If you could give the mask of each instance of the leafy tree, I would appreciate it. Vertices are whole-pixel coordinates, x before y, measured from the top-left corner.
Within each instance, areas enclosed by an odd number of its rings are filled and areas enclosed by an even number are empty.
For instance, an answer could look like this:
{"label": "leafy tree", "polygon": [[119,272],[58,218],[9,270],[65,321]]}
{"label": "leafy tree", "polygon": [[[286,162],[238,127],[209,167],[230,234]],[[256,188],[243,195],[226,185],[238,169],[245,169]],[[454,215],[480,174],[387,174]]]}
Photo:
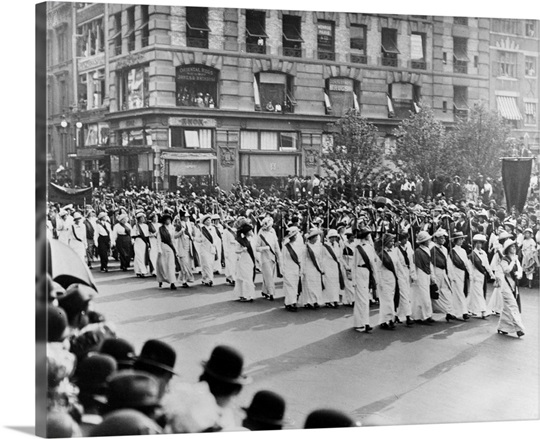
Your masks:
{"label": "leafy tree", "polygon": [[468,176],[475,177],[478,173],[496,180],[500,175],[501,168],[499,158],[508,153],[508,149],[511,148],[511,142],[509,138],[510,128],[496,112],[491,111],[480,105],[475,105],[470,111],[469,117],[460,119],[453,130],[449,133],[448,144],[460,160],[457,172],[464,177]]}
{"label": "leafy tree", "polygon": [[424,178],[447,175],[453,172],[455,165],[453,156],[451,151],[447,149],[445,128],[441,122],[435,119],[432,109],[424,104],[420,112],[411,114],[409,118],[403,120],[394,131],[396,138],[396,148],[390,158],[408,173],[418,174]]}
{"label": "leafy tree", "polygon": [[344,179],[346,184],[350,189],[350,195],[354,198],[358,184],[376,172],[383,162],[384,145],[379,138],[377,127],[370,123],[355,110],[351,109],[333,125],[333,145],[323,152],[321,159],[321,165],[328,175]]}

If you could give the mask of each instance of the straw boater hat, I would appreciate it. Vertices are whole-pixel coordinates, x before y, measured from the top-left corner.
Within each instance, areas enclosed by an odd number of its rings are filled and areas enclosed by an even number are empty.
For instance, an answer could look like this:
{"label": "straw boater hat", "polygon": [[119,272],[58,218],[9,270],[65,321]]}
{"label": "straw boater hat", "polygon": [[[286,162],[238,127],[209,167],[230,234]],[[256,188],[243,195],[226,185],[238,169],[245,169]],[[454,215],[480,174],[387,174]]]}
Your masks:
{"label": "straw boater hat", "polygon": [[514,240],[508,239],[503,245],[502,251],[504,255],[510,247],[511,246],[516,244],[516,242]]}
{"label": "straw boater hat", "polygon": [[212,220],[219,220],[221,219],[219,215],[220,214],[213,214],[211,217]]}
{"label": "straw boater hat", "polygon": [[451,238],[452,240],[456,240],[461,238],[465,238],[465,234],[464,236],[463,232],[459,231],[454,234],[453,235]]}
{"label": "straw boater hat", "polygon": [[416,243],[419,244],[429,241],[432,237],[431,236],[428,232],[422,231],[420,231],[417,236]]}
{"label": "straw boater hat", "polygon": [[99,221],[100,220],[107,217],[107,213],[105,212],[100,212],[98,216]]}
{"label": "straw boater hat", "polygon": [[480,234],[475,234],[473,237],[473,242],[486,242],[487,240],[485,236],[486,235]]}
{"label": "straw boater hat", "polygon": [[79,212],[75,212],[73,216],[73,220],[78,220],[83,218],[82,214]]}
{"label": "straw boater hat", "polygon": [[201,215],[200,220],[201,224],[205,224],[204,223],[207,219],[211,219],[211,215],[209,214],[204,214],[206,215]]}

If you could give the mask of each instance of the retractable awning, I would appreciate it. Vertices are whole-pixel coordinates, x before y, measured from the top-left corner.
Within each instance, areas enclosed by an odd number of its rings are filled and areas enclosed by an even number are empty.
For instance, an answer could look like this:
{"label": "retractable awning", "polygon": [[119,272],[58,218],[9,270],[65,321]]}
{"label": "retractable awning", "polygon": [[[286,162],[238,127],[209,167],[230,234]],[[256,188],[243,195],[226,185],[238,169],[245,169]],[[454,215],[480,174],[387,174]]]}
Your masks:
{"label": "retractable awning", "polygon": [[522,116],[517,106],[517,101],[515,97],[503,96],[497,96],[497,105],[499,113],[504,119],[511,120],[522,120]]}
{"label": "retractable awning", "polygon": [[525,114],[530,115],[535,115],[536,111],[536,104],[534,103],[529,102],[525,102]]}

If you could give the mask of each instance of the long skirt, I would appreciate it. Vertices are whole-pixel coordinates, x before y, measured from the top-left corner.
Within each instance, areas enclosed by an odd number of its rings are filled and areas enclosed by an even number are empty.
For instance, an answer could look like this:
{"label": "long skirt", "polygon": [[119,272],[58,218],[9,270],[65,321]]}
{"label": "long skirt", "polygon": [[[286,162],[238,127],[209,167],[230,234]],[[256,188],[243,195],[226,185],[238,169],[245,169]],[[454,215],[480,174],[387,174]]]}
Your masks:
{"label": "long skirt", "polygon": [[396,282],[394,276],[390,271],[383,269],[381,272],[381,281],[378,287],[379,295],[379,324],[395,320],[394,319],[396,315],[394,301]]}
{"label": "long skirt", "polygon": [[199,254],[201,261],[202,281],[207,283],[209,282],[213,282],[214,272],[214,267],[215,255],[209,251],[205,249],[201,248]]}
{"label": "long skirt", "polygon": [[407,273],[406,279],[398,275],[399,296],[400,294],[398,309],[396,313],[399,319],[402,320],[411,315],[412,310],[411,305],[411,295],[409,279],[409,275]]}
{"label": "long skirt", "polygon": [[370,312],[369,271],[365,268],[357,268],[357,272],[353,281],[355,285],[354,292],[353,324],[354,327],[362,327],[370,324]]}
{"label": "long skirt", "polygon": [[86,259],[86,250],[83,242],[80,242],[76,240],[71,240],[69,244],[70,247],[78,254],[82,261],[87,262]]}
{"label": "long skirt", "polygon": [[434,273],[439,289],[439,299],[435,300],[432,300],[432,308],[434,312],[439,312],[445,314],[454,314],[452,292],[447,274],[445,273],[444,269],[436,268]]}
{"label": "long skirt", "polygon": [[411,315],[413,320],[425,320],[432,317],[433,312],[432,303],[430,296],[430,276],[419,269],[417,269],[417,279],[411,286],[411,305],[412,311]]}
{"label": "long skirt", "polygon": [[150,274],[150,268],[148,264],[147,266],[146,259],[146,251],[147,247],[145,242],[141,238],[136,238],[134,244],[134,271],[136,274],[145,275]]}
{"label": "long skirt", "polygon": [[236,258],[235,252],[227,251],[225,253],[225,268],[224,273],[226,277],[226,279],[233,281],[235,280]]}
{"label": "long skirt", "polygon": [[452,289],[453,309],[455,311],[451,314],[458,316],[462,316],[469,313],[468,312],[467,298],[465,295],[465,271],[462,271],[456,268],[455,271],[455,277],[452,282]]}
{"label": "long skirt", "polygon": [[288,270],[284,272],[283,277],[283,283],[282,290],[285,297],[284,302],[285,305],[297,304],[298,288],[300,280],[299,270],[297,269],[295,270]]}
{"label": "long skirt", "polygon": [[[503,301],[503,308],[499,320],[498,328],[496,329],[506,332],[513,333],[519,331],[525,332],[525,330],[521,317],[516,299],[507,285],[501,288],[501,293]],[[505,282],[504,278],[502,282]]]}
{"label": "long skirt", "polygon": [[483,284],[484,286],[484,275],[472,274],[470,281],[470,286],[468,298],[468,309],[470,313],[485,315],[487,311],[487,304],[484,295]]}
{"label": "long skirt", "polygon": [[271,296],[275,296],[275,285],[276,269],[276,265],[275,261],[268,260],[261,264],[262,280],[262,292]]}
{"label": "long skirt", "polygon": [[162,245],[162,253],[158,254],[157,263],[156,273],[158,282],[166,282],[171,284],[176,282],[176,276],[175,255],[172,249],[167,245]]}
{"label": "long skirt", "polygon": [[503,299],[501,291],[501,287],[495,287],[490,297],[487,307],[488,310],[494,313],[501,313],[503,309],[504,304],[503,303]]}
{"label": "long skirt", "polygon": [[116,242],[116,248],[117,248],[120,261],[120,267],[123,271],[123,269],[128,269],[130,265],[131,257],[132,246],[131,241],[131,237],[127,235],[118,235]]}
{"label": "long skirt", "polygon": [[301,305],[305,305],[310,304],[310,305],[319,304],[322,302],[322,278],[320,273],[312,266],[311,267],[308,265],[305,270],[302,280],[302,292],[300,296],[299,302]]}
{"label": "long skirt", "polygon": [[153,273],[155,273],[157,265],[157,260],[158,252],[157,243],[158,241],[156,237],[150,237],[150,250],[149,252],[150,256],[150,260],[152,264],[153,269]]}
{"label": "long skirt", "polygon": [[100,260],[100,269],[104,270],[108,268],[108,263],[110,248],[110,240],[109,236],[101,236],[101,234],[98,238],[98,252]]}

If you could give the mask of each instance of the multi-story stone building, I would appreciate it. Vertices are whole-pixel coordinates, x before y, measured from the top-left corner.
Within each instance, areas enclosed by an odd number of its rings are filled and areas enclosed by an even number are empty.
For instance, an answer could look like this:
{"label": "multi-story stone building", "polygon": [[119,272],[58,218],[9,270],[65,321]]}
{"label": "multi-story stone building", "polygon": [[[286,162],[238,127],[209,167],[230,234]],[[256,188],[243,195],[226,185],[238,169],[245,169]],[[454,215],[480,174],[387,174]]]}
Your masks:
{"label": "multi-story stone building", "polygon": [[[146,185],[175,191],[179,177],[212,180],[227,190],[235,181],[246,179],[263,184],[292,175],[311,175],[320,171],[319,155],[331,140],[330,125],[352,107],[378,126],[382,141],[391,149],[395,141],[392,132],[402,118],[428,104],[442,122],[451,125],[475,103],[503,104],[494,88],[502,89],[503,80],[493,76],[492,61],[498,42],[488,18],[380,15],[374,14],[110,4],[74,4],[71,16],[77,58],[70,71],[73,87],[62,105],[56,104],[49,120],[53,134],[49,140],[58,164],[66,159],[57,147],[63,114],[72,132],[71,166],[79,183],[99,183],[99,177],[117,187],[129,184]],[[538,94],[538,82],[529,74],[521,84],[524,102],[518,101],[526,116]],[[538,36],[520,38],[523,64],[538,57]],[[527,123],[530,146],[539,126],[535,115],[534,125]],[[52,3],[49,14],[70,8],[71,4]],[[49,67],[52,75],[60,68],[53,62]],[[518,123],[516,134],[526,133]],[[54,88],[51,100],[59,101]]]}

